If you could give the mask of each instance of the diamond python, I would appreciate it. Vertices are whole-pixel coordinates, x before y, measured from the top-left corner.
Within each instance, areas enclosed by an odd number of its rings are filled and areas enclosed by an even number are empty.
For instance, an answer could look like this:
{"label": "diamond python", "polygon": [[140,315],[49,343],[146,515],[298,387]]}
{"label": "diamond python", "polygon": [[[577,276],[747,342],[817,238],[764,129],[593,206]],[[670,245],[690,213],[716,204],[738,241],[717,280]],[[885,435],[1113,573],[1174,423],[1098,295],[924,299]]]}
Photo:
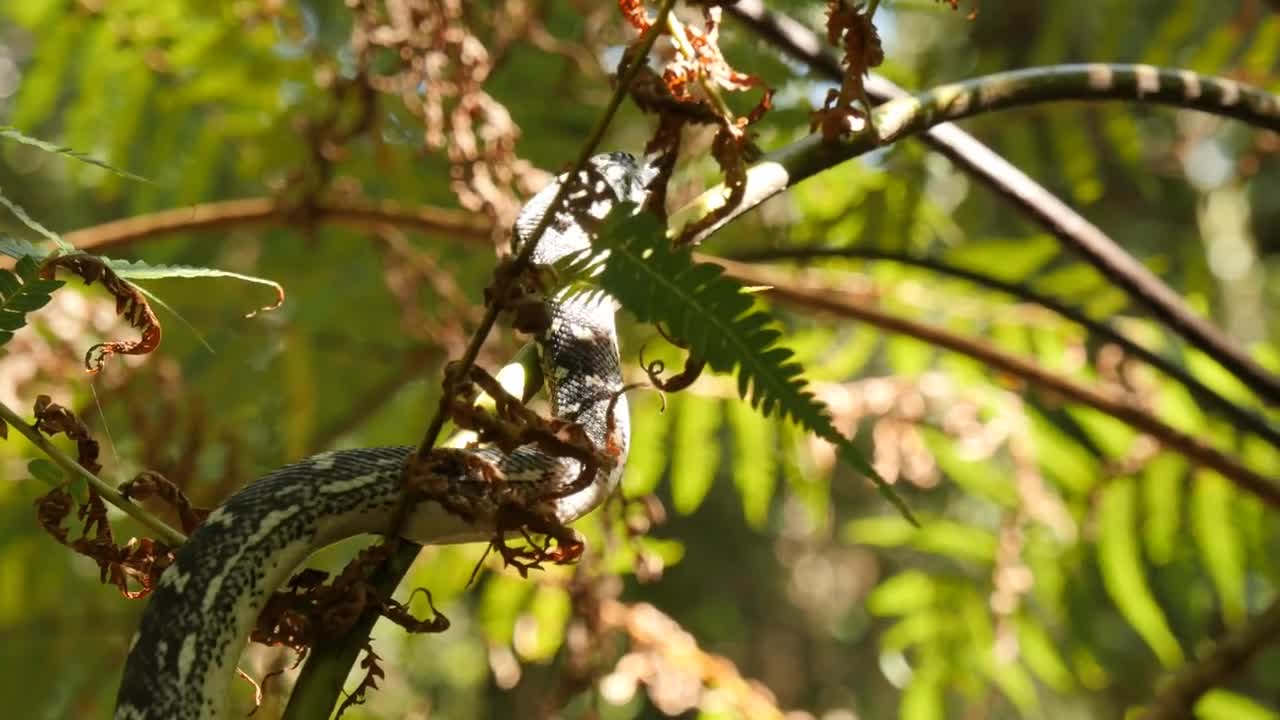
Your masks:
{"label": "diamond python", "polygon": [[[319,548],[355,534],[384,532],[402,497],[400,470],[414,448],[400,446],[345,450],[320,454],[274,471],[236,493],[195,531],[157,583],[131,645],[117,701],[115,720],[215,720],[227,717],[227,701],[237,662],[264,603],[300,563]],[[596,447],[604,447],[612,402],[614,442],[622,451],[615,469],[578,493],[552,501],[555,517],[567,524],[595,508],[616,486],[625,462],[630,420],[622,386],[612,298],[584,294],[550,298],[551,327],[537,337],[553,416],[576,420]],[[582,213],[599,220],[619,201],[642,204],[651,172],[630,154],[612,153],[592,158],[575,190],[569,193],[532,255],[534,263],[548,263],[591,246]],[[511,482],[539,483],[549,492],[569,484],[581,470],[576,460],[552,456],[525,445],[507,454],[491,448],[470,449],[473,461]],[[419,502],[402,527],[402,536],[424,545],[486,540],[493,535],[493,518],[464,521],[432,501]],[[561,176],[526,203],[515,224],[516,243],[526,241],[566,176]],[[453,497],[478,496],[491,481],[474,472],[440,479]]]}

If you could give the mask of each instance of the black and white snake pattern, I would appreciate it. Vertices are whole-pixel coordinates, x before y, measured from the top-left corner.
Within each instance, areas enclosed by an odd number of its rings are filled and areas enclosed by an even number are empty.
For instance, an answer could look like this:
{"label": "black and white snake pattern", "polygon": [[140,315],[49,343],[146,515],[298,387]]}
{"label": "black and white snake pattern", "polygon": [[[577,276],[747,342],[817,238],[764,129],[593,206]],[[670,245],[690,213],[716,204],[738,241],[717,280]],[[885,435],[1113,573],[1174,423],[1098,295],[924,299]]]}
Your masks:
{"label": "black and white snake pattern", "polygon": [[[352,535],[385,532],[402,497],[401,472],[412,447],[383,447],[327,452],[277,470],[244,488],[211,514],[180,549],[153,592],[131,645],[117,700],[115,720],[211,720],[225,717],[234,672],[247,638],[268,598],[308,556],[319,548]],[[593,509],[616,487],[625,461],[629,429],[614,323],[615,301],[603,294],[558,295],[548,301],[551,326],[537,338],[553,416],[580,422],[592,443],[602,448],[608,440],[622,452],[615,467],[580,492],[554,501],[553,513],[561,522],[570,522]],[[620,201],[643,204],[649,172],[628,153],[611,153],[593,158],[536,247],[532,261],[545,264],[590,247],[588,226]],[[513,482],[537,483],[551,494],[575,480],[581,468],[576,460],[552,456],[526,445],[508,454],[487,447],[467,451],[489,471],[439,479],[453,498],[480,495],[494,476]],[[431,501],[419,502],[403,525],[403,536],[421,544],[440,544],[486,540],[494,534],[493,518],[460,518]],[[566,176],[562,176],[528,202],[515,224],[516,243],[526,241]]]}

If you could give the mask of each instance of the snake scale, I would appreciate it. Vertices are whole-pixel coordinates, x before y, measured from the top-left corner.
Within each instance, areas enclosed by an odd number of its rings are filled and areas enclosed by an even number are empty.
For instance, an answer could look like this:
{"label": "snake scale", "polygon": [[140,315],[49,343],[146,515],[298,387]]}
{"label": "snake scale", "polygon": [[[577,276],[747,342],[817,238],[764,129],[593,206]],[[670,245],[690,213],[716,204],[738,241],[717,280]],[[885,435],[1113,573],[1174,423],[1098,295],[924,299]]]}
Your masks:
{"label": "snake scale", "polygon": [[[272,472],[233,495],[194,532],[157,583],[130,647],[117,702],[115,720],[213,720],[226,717],[231,683],[243,647],[267,599],[307,557],[321,547],[355,534],[384,532],[402,498],[401,470],[414,448],[405,446],[356,449],[323,453]],[[560,295],[547,300],[551,323],[537,338],[553,416],[577,421],[597,448],[608,439],[622,452],[612,472],[599,474],[586,490],[552,501],[555,517],[567,524],[594,508],[616,487],[626,455],[630,424],[622,384],[612,298],[599,294]],[[590,247],[590,218],[600,219],[619,201],[642,204],[651,171],[628,153],[611,153],[592,157],[534,250],[531,261],[545,264]],[[511,482],[537,483],[551,493],[572,483],[581,468],[576,460],[551,456],[529,445],[507,453],[484,447],[468,450],[470,462],[452,464],[467,473],[438,479],[452,497],[479,496],[495,477]],[[419,502],[401,528],[404,537],[424,545],[487,540],[494,534],[494,518],[464,520],[431,501]],[[515,224],[515,242],[526,242],[566,177],[562,175],[527,202]]]}

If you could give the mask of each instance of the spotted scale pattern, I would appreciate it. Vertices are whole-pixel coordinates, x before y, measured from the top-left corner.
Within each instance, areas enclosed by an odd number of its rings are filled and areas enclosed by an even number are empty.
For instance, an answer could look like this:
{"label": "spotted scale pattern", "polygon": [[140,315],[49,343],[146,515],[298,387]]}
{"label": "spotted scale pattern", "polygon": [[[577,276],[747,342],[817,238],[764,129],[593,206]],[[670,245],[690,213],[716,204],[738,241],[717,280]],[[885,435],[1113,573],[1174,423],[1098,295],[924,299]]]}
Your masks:
{"label": "spotted scale pattern", "polygon": [[[401,467],[413,448],[403,446],[347,450],[320,454],[273,472],[235,494],[197,529],[158,582],[131,645],[117,701],[116,720],[214,720],[226,717],[228,693],[241,650],[266,600],[307,556],[325,545],[356,534],[383,532],[400,500]],[[553,414],[580,422],[593,443],[602,448],[609,428],[610,403],[622,385],[611,297],[562,296],[550,302],[551,328],[538,338]],[[630,154],[615,153],[593,157],[584,176],[535,249],[534,262],[547,263],[591,246],[585,226],[605,215],[618,200],[642,203],[649,174]],[[533,447],[525,447],[508,454],[485,448],[468,451],[509,482],[539,482],[551,491],[572,481],[581,469],[576,461],[549,456]],[[431,502],[422,502],[404,524],[404,536],[423,544],[438,544],[488,539],[493,529],[482,519],[473,525]],[[555,515],[567,523],[596,507],[618,484],[630,431],[625,396],[613,404],[613,442],[623,453],[616,468],[583,491],[556,501]],[[526,242],[564,177],[530,199],[515,225],[517,243]],[[482,477],[443,477],[453,498],[481,495],[488,484]]]}

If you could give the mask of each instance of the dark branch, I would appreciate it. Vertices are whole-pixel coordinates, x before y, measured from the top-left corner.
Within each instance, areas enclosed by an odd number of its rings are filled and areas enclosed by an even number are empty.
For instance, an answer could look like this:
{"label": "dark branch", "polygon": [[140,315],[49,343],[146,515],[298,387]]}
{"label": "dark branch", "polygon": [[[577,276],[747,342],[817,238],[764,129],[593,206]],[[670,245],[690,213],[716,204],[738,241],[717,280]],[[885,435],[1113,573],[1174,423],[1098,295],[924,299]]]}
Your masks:
{"label": "dark branch", "polygon": [[1044,369],[1029,361],[997,349],[976,339],[960,336],[937,327],[885,312],[838,288],[812,285],[803,287],[764,267],[719,259],[717,263],[725,266],[727,275],[749,285],[769,286],[768,296],[793,305],[826,312],[858,320],[891,332],[907,335],[978,360],[992,369],[1021,379],[1029,384],[1048,391],[1062,400],[1089,406],[1151,436],[1166,447],[1183,455],[1193,463],[1214,470],[1241,490],[1257,497],[1272,508],[1280,508],[1280,486],[1216,448],[1165,423],[1154,415],[1124,399],[1105,393]]}
{"label": "dark branch", "polygon": [[1173,361],[1133,341],[1106,322],[1093,319],[1079,309],[1040,293],[1024,285],[1005,281],[934,259],[915,257],[899,252],[857,247],[811,248],[782,248],[733,254],[734,259],[743,261],[804,260],[817,258],[846,257],[897,262],[914,266],[965,280],[1041,306],[1087,329],[1090,334],[1104,341],[1118,345],[1127,353],[1143,361],[1184,386],[1203,405],[1229,419],[1240,429],[1253,433],[1280,449],[1280,432],[1260,415],[1234,403],[1211,389]]}
{"label": "dark branch", "polygon": [[[1274,392],[1268,399],[1273,403],[1280,401],[1280,385],[1231,342],[1187,307],[1168,286],[1124,251],[1114,240],[1016,167],[969,134],[950,124],[931,127],[921,140],[1027,214],[1080,254],[1153,314],[1236,375],[1263,375],[1263,385]],[[805,63],[832,81],[839,81],[844,71],[816,33],[788,16],[765,9],[761,0],[741,0],[725,7],[727,11],[788,54]],[[906,96],[907,92],[883,77],[872,75],[864,83],[869,96],[878,103]]]}

